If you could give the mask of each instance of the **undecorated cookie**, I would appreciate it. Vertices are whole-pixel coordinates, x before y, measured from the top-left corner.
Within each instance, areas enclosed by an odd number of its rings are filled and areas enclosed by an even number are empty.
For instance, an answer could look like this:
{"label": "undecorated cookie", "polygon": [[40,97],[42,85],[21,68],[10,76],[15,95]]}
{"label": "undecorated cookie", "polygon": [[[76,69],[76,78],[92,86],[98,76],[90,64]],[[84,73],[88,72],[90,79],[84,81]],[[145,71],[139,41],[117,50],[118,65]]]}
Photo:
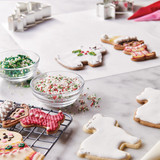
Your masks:
{"label": "undecorated cookie", "polygon": [[16,132],[10,131],[4,129],[0,129],[0,147],[1,145],[0,154],[0,160],[43,160],[45,156],[40,153],[35,151],[26,144],[23,142],[22,135]]}
{"label": "undecorated cookie", "polygon": [[78,154],[78,156],[82,158],[86,158],[92,160],[129,160],[131,156],[130,155],[130,154],[124,151],[122,151],[125,147],[132,148],[139,148],[141,144],[141,140],[138,138],[131,136],[118,126],[118,122],[114,119],[110,117],[104,117],[100,114],[95,114],[92,119],[88,121],[88,123],[84,125],[84,128],[83,128],[86,133],[90,133],[91,135],[82,142],[79,149]]}
{"label": "undecorated cookie", "polygon": [[84,68],[84,65],[88,64],[88,65],[92,67],[96,67],[102,65],[102,62],[103,56],[106,52],[106,49],[101,45],[95,45],[97,46],[90,47],[84,48],[86,47],[81,47],[74,50],[67,54],[63,55],[57,55],[56,58],[55,58],[58,63],[67,68],[73,70],[80,70]]}
{"label": "undecorated cookie", "polygon": [[145,88],[145,89],[140,95],[136,97],[138,103],[139,101],[139,103],[143,105],[137,109],[134,115],[134,120],[144,125],[151,127],[160,128],[160,90],[155,89],[151,88]]}

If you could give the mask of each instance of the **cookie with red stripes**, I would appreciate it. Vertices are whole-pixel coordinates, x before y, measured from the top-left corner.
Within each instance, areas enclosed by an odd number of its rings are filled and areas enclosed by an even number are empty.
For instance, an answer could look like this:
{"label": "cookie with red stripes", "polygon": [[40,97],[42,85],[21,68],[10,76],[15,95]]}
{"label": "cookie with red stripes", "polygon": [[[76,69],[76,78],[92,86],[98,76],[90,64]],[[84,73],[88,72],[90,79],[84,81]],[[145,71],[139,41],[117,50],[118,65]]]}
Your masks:
{"label": "cookie with red stripes", "polygon": [[37,109],[32,109],[29,111],[29,115],[26,117],[20,120],[21,125],[26,128],[35,126],[45,128],[47,133],[47,134],[51,134],[57,132],[59,128],[61,123],[63,123],[64,119],[65,119],[65,115],[61,112],[63,111],[59,111],[59,113],[55,115],[52,115],[48,113],[46,113],[41,110],[36,108]]}

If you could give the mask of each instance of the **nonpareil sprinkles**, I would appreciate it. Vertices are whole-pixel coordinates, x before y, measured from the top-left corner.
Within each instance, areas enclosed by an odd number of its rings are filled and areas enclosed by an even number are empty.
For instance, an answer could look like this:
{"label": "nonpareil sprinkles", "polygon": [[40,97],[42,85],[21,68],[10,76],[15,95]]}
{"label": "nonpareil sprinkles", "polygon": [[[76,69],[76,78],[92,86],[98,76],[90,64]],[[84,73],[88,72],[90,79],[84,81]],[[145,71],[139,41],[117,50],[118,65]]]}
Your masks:
{"label": "nonpareil sprinkles", "polygon": [[29,57],[25,55],[20,55],[20,54],[14,57],[10,56],[12,57],[7,57],[2,61],[0,61],[0,67],[3,68],[9,69],[14,68],[20,68],[27,67],[35,63],[34,61],[33,63],[33,60],[29,58]]}
{"label": "nonpareil sprinkles", "polygon": [[[7,69],[9,70],[3,70],[5,71],[4,72],[7,76],[12,77],[20,77],[25,76],[25,73],[26,75],[29,71],[30,73],[30,69],[26,68],[23,67],[27,67],[30,66],[35,63],[34,61],[27,56],[25,55],[20,55],[20,54],[14,57],[12,55],[11,57],[7,57],[2,61],[0,61],[0,68]],[[12,70],[10,70],[8,69],[10,69]]]}
{"label": "nonpareil sprinkles", "polygon": [[[38,81],[37,82],[35,86],[35,89],[38,91],[48,94],[63,94],[71,92],[76,90],[80,88],[81,87],[81,83],[79,79],[77,78],[73,78],[65,76],[59,75],[57,76],[48,76],[43,78]],[[58,97],[53,97],[53,99],[55,99]]]}

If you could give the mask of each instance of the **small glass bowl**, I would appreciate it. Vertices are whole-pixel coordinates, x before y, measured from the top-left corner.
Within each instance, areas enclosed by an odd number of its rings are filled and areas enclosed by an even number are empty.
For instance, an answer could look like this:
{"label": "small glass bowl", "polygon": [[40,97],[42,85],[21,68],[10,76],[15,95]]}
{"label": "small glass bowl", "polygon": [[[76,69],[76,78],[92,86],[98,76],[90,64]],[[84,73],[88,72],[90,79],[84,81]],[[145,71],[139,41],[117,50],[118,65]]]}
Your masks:
{"label": "small glass bowl", "polygon": [[[51,72],[47,72],[43,74],[39,75],[33,79],[32,80],[30,84],[32,91],[33,95],[39,99],[40,101],[48,106],[58,108],[60,108],[68,106],[72,104],[76,101],[83,90],[84,84],[85,83],[83,78],[79,75],[72,72],[58,71],[55,71]],[[80,82],[80,87],[78,89],[68,93],[58,94],[49,94],[38,91],[35,88],[37,81],[38,81],[48,76],[57,76],[60,75],[73,78],[77,78]],[[55,99],[54,97],[56,96],[57,97],[62,97],[59,99],[60,98]]]}
{"label": "small glass bowl", "polygon": [[0,68],[0,76],[5,79],[12,82],[20,82],[30,79],[35,73],[37,69],[39,61],[40,61],[40,59],[39,55],[31,51],[25,50],[8,50],[10,51],[1,52],[0,55],[0,61],[3,61],[7,56],[7,58],[13,56],[17,56],[19,54],[29,56],[29,58],[33,60],[35,63],[29,66],[21,68]]}

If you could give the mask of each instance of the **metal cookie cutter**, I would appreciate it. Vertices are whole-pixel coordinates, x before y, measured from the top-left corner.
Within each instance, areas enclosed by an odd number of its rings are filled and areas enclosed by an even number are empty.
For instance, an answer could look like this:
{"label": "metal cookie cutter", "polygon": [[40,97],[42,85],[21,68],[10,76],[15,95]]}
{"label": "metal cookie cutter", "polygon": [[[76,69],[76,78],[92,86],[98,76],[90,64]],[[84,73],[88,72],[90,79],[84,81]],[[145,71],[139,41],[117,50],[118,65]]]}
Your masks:
{"label": "metal cookie cutter", "polygon": [[116,8],[115,4],[111,3],[97,3],[97,16],[100,17],[104,18],[105,19],[112,19],[113,18],[114,20],[116,12]]}

